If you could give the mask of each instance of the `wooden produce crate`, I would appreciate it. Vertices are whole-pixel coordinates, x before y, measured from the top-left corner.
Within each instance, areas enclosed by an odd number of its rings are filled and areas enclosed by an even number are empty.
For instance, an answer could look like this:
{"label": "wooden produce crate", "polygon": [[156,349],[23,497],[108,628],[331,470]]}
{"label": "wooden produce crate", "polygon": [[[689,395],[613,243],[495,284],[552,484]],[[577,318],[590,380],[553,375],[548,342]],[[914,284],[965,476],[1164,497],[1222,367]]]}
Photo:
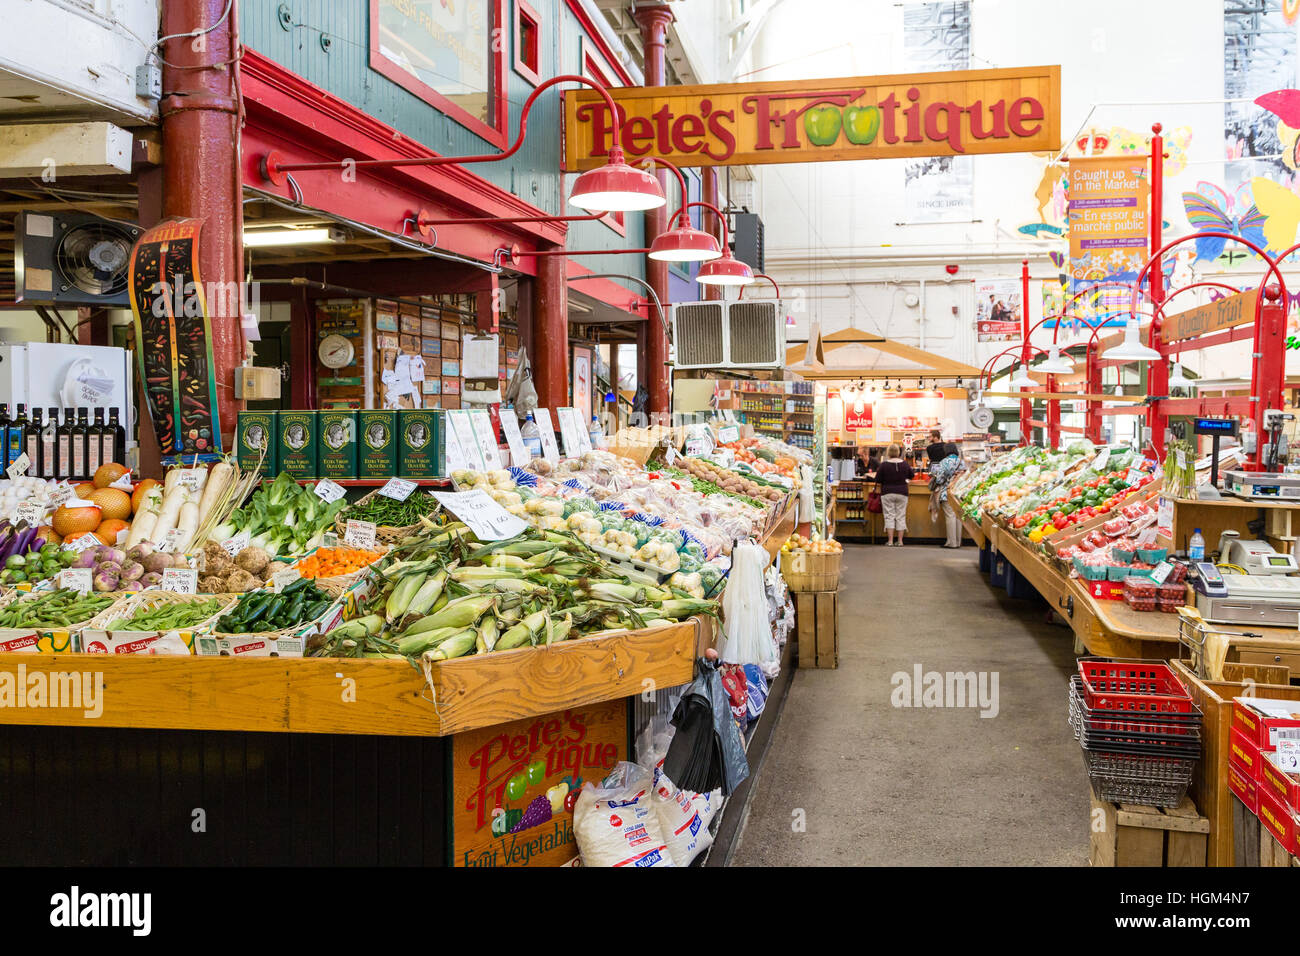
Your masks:
{"label": "wooden produce crate", "polygon": [[801,668],[833,669],[838,667],[838,604],[836,592],[795,592],[794,597],[795,603],[799,664]]}
{"label": "wooden produce crate", "polygon": [[1198,813],[1190,798],[1184,797],[1179,806],[1173,809],[1098,800],[1095,793],[1091,793],[1091,827],[1090,864],[1097,867],[1206,867],[1208,836],[1211,830],[1210,821]]}
{"label": "wooden produce crate", "polygon": [[790,591],[795,592],[832,592],[838,590],[842,554],[815,554],[803,552],[791,552],[781,551],[780,556],[780,569]]}
{"label": "wooden produce crate", "polygon": [[1238,867],[1286,867],[1296,865],[1300,863],[1260,820],[1234,793],[1230,798],[1233,842],[1229,848],[1231,855],[1231,865]]}
{"label": "wooden produce crate", "polygon": [[[1184,661],[1173,660],[1170,665],[1188,690],[1193,701],[1202,713],[1202,755],[1194,770],[1189,794],[1210,822],[1208,856],[1209,866],[1234,866],[1234,805],[1241,802],[1232,797],[1229,790],[1229,761],[1233,698],[1239,696],[1300,700],[1300,687],[1285,685],[1267,685],[1225,681],[1207,681],[1197,677]],[[1255,816],[1247,809],[1252,821]]]}

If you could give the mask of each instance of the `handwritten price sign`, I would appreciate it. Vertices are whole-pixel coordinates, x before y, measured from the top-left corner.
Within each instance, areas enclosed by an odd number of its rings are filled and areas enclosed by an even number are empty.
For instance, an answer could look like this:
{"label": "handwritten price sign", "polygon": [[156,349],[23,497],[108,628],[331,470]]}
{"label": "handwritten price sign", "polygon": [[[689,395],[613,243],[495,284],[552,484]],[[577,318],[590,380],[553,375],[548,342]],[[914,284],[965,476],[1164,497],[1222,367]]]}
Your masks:
{"label": "handwritten price sign", "polygon": [[468,526],[475,536],[484,541],[502,540],[513,537],[523,532],[528,526],[526,522],[507,511],[482,490],[477,490],[462,492],[433,492],[434,497],[449,511]]}

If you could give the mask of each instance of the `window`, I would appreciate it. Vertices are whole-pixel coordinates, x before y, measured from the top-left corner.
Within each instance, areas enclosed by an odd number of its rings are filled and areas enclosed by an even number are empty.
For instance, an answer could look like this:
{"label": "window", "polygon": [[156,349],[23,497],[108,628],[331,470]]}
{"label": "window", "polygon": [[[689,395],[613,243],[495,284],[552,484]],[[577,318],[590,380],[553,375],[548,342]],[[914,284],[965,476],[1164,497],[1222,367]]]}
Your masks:
{"label": "window", "polygon": [[493,144],[504,147],[506,139],[506,106],[504,60],[501,41],[503,0],[464,3],[459,0],[370,0],[370,67]]}
{"label": "window", "polygon": [[515,0],[514,47],[514,68],[517,73],[535,86],[541,82],[540,44],[541,20],[537,12],[523,0]]}

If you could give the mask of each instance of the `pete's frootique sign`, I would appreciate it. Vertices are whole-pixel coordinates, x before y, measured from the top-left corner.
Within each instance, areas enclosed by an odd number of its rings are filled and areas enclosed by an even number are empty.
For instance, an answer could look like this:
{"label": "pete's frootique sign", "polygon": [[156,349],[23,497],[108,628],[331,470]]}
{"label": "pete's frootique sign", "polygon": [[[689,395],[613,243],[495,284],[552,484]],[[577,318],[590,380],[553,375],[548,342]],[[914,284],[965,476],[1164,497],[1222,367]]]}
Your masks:
{"label": "pete's frootique sign", "polygon": [[[694,86],[616,88],[610,91],[619,109],[622,144],[630,162],[649,155],[685,166],[732,165],[1059,150],[1060,84],[1059,65],[1024,68],[895,75],[828,80]],[[586,170],[603,164],[611,145],[612,121],[599,91],[585,89],[565,91],[566,170]]]}

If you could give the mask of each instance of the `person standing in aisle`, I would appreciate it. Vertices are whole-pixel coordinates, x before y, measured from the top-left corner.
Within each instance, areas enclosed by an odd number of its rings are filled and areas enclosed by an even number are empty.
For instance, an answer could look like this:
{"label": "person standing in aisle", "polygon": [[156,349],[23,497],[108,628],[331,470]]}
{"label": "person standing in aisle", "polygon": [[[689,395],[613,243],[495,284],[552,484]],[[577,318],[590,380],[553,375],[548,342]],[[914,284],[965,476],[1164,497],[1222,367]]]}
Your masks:
{"label": "person standing in aisle", "polygon": [[912,467],[901,458],[901,446],[896,442],[889,445],[876,473],[876,480],[881,496],[881,503],[888,546],[903,546],[906,527],[906,516],[908,501],[908,483],[914,475]]}
{"label": "person standing in aisle", "polygon": [[955,443],[938,443],[944,449],[939,453],[942,457],[936,459],[933,443],[927,453],[933,463],[930,468],[930,483],[931,493],[930,510],[932,521],[937,521],[941,509],[945,517],[946,533],[945,548],[960,548],[962,533],[960,517],[949,494],[949,487],[952,481],[965,468]]}

